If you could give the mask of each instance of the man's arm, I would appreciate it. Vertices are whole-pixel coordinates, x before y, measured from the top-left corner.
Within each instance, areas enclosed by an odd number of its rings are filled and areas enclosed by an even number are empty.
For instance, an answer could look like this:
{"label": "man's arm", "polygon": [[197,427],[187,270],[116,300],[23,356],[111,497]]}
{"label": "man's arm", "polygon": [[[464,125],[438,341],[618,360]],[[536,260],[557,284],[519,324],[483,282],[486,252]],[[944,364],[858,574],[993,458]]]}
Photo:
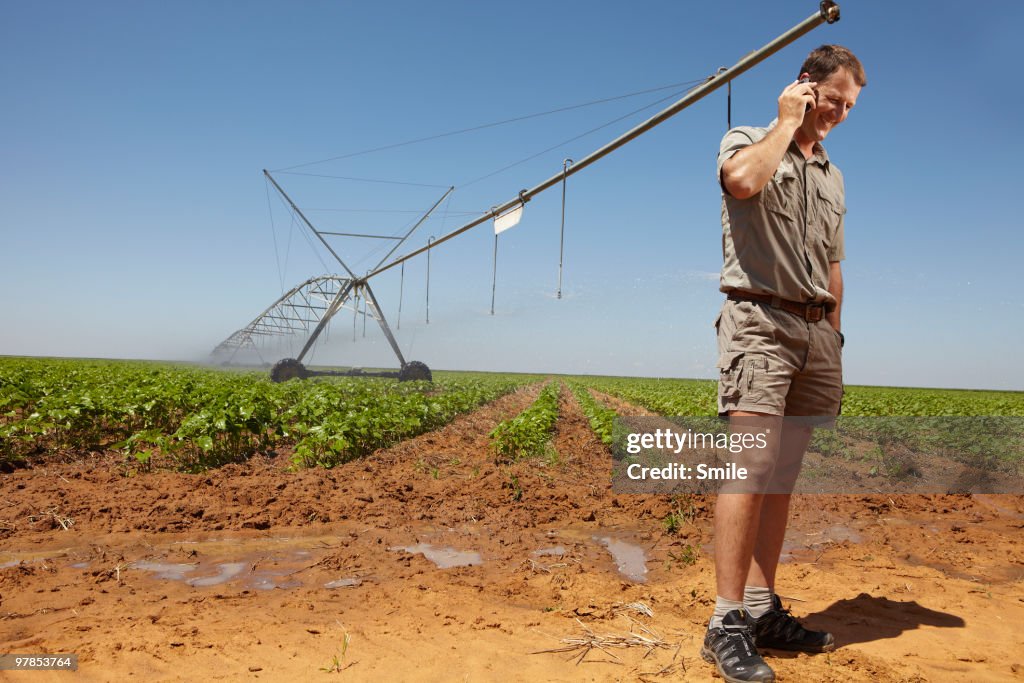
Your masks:
{"label": "man's arm", "polygon": [[834,261],[830,263],[830,272],[828,290],[836,299],[836,306],[834,310],[826,315],[826,319],[833,327],[837,332],[841,332],[841,310],[843,298],[843,284],[840,261]]}
{"label": "man's arm", "polygon": [[775,173],[797,129],[801,124],[808,105],[815,105],[814,83],[793,82],[783,91],[778,100],[779,115],[777,124],[763,139],[737,152],[723,164],[720,179],[724,190],[737,199],[747,199],[761,191]]}

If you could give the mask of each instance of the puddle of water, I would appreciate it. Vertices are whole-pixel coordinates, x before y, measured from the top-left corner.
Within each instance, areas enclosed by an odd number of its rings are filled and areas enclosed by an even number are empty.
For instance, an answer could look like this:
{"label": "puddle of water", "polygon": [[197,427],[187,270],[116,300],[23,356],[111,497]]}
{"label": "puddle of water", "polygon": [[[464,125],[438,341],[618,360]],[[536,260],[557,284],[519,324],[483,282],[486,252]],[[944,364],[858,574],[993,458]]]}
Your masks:
{"label": "puddle of water", "polygon": [[0,552],[0,569],[15,566],[23,562],[27,564],[32,563],[49,560],[53,560],[65,557],[71,552],[71,548],[60,548],[62,549],[23,551],[10,551]]}
{"label": "puddle of water", "polygon": [[605,547],[612,556],[621,575],[640,584],[646,582],[647,569],[645,552],[643,548],[634,544],[616,538],[595,536],[592,538]]}
{"label": "puddle of water", "polygon": [[184,580],[185,575],[196,569],[197,565],[193,564],[169,563],[142,561],[132,562],[129,567],[151,572],[154,572],[154,578],[173,580]]}
{"label": "puddle of water", "polygon": [[535,550],[533,553],[534,556],[564,556],[567,551],[563,545],[556,546]]}
{"label": "puddle of water", "polygon": [[[557,531],[557,537],[581,543],[591,543],[596,542],[609,552],[616,564],[618,572],[625,578],[637,583],[645,583],[648,570],[646,564],[646,554],[644,549],[640,546],[612,535],[602,536],[594,534],[592,529],[580,529],[571,527]],[[619,536],[628,534],[630,530],[621,530],[613,532]],[[550,538],[556,535],[549,531],[546,535]],[[564,552],[562,545],[557,547]],[[636,529],[632,533],[640,533]]]}
{"label": "puddle of water", "polygon": [[415,554],[422,554],[439,568],[444,569],[456,567],[482,565],[483,561],[481,555],[474,551],[461,551],[448,547],[438,548],[426,543],[420,543],[414,546],[400,546],[389,549],[397,551],[403,551]]}
{"label": "puddle of water", "polygon": [[837,524],[820,531],[810,533],[794,530],[787,532],[783,545],[780,562],[785,563],[812,560],[818,556],[824,547],[830,544],[843,542],[856,543],[862,542],[862,537],[858,532],[849,526],[841,524]]}
{"label": "puddle of water", "polygon": [[324,588],[331,589],[347,587],[357,587],[363,582],[357,578],[344,578],[333,581],[324,584]]}
{"label": "puddle of water", "polygon": [[256,572],[246,583],[247,587],[257,590],[263,590],[286,589],[300,587],[303,583],[291,577],[291,572],[286,573]]}
{"label": "puddle of water", "polygon": [[[192,587],[206,587],[220,585],[240,578],[254,562],[264,558],[242,561],[217,563],[211,566],[205,566],[201,563],[190,564],[143,561],[134,562],[130,567],[152,572],[155,579],[183,581]],[[275,570],[258,570],[244,577],[243,585],[248,588],[259,590],[285,589],[299,587],[303,584],[293,576],[296,570],[300,568],[284,559],[283,566]],[[211,569],[216,573],[210,574]]]}
{"label": "puddle of water", "polygon": [[197,587],[204,587],[222,584],[242,573],[249,564],[245,562],[229,562],[217,564],[219,571],[218,575],[206,577],[189,579],[187,583],[192,586]]}

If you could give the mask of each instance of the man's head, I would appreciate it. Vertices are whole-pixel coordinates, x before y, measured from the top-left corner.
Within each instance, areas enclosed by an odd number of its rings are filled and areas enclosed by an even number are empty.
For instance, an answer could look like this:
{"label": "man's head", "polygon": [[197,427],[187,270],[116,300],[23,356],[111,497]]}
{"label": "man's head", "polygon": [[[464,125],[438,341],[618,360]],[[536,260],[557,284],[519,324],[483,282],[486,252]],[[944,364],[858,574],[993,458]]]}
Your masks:
{"label": "man's head", "polygon": [[862,65],[855,55],[847,48],[837,45],[823,45],[810,53],[801,68],[800,77],[806,77],[816,84],[817,104],[806,114],[796,136],[810,142],[821,142],[834,127],[843,122],[856,101],[861,89],[866,83],[866,76]]}
{"label": "man's head", "polygon": [[822,82],[841,68],[847,69],[853,77],[854,82],[860,87],[864,87],[867,82],[863,67],[855,55],[847,48],[837,45],[822,45],[810,53],[800,69],[800,76],[807,74],[812,82]]}

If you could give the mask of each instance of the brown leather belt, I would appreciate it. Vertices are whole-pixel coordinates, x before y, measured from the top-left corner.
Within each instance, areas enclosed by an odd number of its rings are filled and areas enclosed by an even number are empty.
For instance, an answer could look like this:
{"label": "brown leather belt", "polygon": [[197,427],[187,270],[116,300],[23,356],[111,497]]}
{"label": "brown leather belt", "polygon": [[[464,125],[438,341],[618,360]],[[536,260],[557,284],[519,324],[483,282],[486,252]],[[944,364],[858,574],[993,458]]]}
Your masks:
{"label": "brown leather belt", "polygon": [[765,304],[797,316],[809,322],[818,322],[824,319],[826,314],[832,309],[825,303],[801,303],[783,299],[772,295],[733,291],[728,293],[727,298],[733,301],[744,301]]}

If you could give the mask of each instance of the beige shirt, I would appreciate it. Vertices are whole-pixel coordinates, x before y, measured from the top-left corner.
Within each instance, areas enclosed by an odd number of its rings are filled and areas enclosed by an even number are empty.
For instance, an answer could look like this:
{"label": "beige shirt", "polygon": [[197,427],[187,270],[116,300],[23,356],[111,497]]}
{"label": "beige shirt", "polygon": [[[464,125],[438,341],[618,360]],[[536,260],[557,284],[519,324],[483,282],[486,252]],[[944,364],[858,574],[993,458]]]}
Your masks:
{"label": "beige shirt", "polygon": [[[759,193],[746,200],[735,199],[723,190],[722,217],[724,261],[720,281],[720,291],[738,290],[773,295],[796,302],[836,302],[828,290],[829,262],[844,260],[844,234],[845,194],[842,173],[830,161],[823,147],[816,142],[812,158],[805,160],[796,143],[792,141],[773,177]],[[719,182],[723,163],[740,149],[760,141],[775,123],[768,128],[742,127],[731,129],[722,140],[717,166]]]}

